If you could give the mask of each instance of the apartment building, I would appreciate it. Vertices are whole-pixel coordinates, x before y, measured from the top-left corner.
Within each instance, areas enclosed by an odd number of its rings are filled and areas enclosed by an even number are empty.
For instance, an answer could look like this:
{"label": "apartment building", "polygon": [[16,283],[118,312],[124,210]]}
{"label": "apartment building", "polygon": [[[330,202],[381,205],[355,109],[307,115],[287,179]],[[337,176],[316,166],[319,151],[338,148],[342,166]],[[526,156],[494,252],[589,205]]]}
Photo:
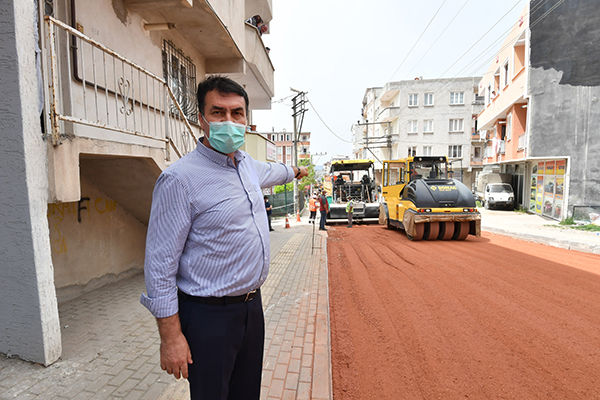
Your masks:
{"label": "apartment building", "polygon": [[600,169],[600,159],[591,155],[600,149],[600,110],[596,103],[600,95],[600,84],[597,45],[600,35],[596,28],[600,22],[600,17],[595,10],[597,3],[591,0],[540,1],[532,0],[522,12],[479,84],[479,90],[485,97],[485,107],[477,119],[481,137],[485,142],[483,166],[485,170],[511,174],[517,203],[531,212],[560,220],[573,213],[573,206],[594,206],[600,204],[600,190],[597,173]]}
{"label": "apartment building", "polygon": [[[280,132],[260,133],[275,144],[276,148],[276,161],[288,165],[294,165],[294,161],[293,148],[294,144],[293,137],[294,136],[293,132],[288,132],[284,130]],[[298,135],[298,142],[297,146],[298,152],[298,163],[303,159],[310,159],[310,132],[303,132]]]}
{"label": "apartment building", "polygon": [[[476,132],[474,120],[483,107],[477,96],[477,85],[481,77],[467,77],[447,79],[421,79],[393,82],[389,82],[381,88],[368,88],[363,99],[362,120],[354,126],[354,158],[393,159],[418,155],[447,155],[452,165],[454,176],[470,186],[474,180],[473,169],[478,167],[470,161],[475,155],[472,146],[472,140]],[[376,163],[376,178],[380,179],[381,163]]]}
{"label": "apartment building", "polygon": [[[0,150],[0,203],[3,209],[0,227],[0,352],[47,365],[62,355],[58,303],[115,280],[135,274],[143,268],[145,239],[154,182],[163,169],[193,149],[202,134],[199,125],[195,86],[209,73],[231,76],[248,90],[251,110],[270,108],[274,85],[274,69],[257,28],[244,21],[258,13],[267,24],[272,20],[272,0],[95,0],[55,0],[7,1],[0,2],[2,64],[0,68],[2,123],[0,128],[4,144]],[[249,132],[245,148],[259,159],[269,160],[266,138]]]}

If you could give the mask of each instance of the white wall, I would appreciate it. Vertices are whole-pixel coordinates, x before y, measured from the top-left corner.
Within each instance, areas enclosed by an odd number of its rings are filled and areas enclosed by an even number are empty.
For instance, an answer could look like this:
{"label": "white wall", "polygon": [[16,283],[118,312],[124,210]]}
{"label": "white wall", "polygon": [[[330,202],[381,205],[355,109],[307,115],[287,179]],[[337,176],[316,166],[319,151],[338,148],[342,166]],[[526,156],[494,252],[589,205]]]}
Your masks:
{"label": "white wall", "polygon": [[34,16],[36,12],[33,1],[7,0],[0,2],[0,51],[2,58],[0,65],[0,111],[2,118],[0,133],[0,216],[0,352],[47,365],[57,360],[61,353],[61,343],[60,328],[48,234],[48,224],[44,216],[47,202],[46,145],[42,139],[38,109],[37,83],[34,44]]}
{"label": "white wall", "polygon": [[78,202],[48,204],[47,214],[56,287],[59,303],[68,300],[120,278],[140,272],[143,268],[146,231],[146,227],[135,218],[123,210],[117,203],[82,176],[81,181],[82,200]]}

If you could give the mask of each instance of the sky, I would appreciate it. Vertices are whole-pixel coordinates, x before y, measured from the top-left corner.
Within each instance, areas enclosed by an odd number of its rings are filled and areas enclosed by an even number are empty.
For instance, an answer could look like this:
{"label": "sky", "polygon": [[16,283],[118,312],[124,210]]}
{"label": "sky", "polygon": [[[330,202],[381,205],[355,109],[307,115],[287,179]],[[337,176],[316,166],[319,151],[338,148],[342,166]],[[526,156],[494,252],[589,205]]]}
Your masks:
{"label": "sky", "polygon": [[352,156],[351,128],[361,117],[362,101],[367,88],[384,86],[388,82],[418,78],[429,79],[480,76],[485,73],[511,28],[517,21],[528,0],[273,0],[273,19],[269,24],[269,34],[262,35],[265,45],[270,48],[270,56],[275,68],[275,91],[271,110],[253,111],[253,121],[259,132],[286,131],[293,132],[292,104],[291,98],[296,94],[290,88],[305,92],[309,101],[302,128],[302,132],[311,132],[311,154],[328,153],[312,159],[315,164],[320,165],[336,155]]}

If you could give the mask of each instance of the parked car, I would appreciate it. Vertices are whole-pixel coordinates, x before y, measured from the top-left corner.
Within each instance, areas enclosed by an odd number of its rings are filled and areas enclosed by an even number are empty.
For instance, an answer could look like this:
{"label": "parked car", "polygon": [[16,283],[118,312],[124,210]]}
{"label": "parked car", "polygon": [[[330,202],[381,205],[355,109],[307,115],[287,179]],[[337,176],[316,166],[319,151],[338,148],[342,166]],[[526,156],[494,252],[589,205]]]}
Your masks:
{"label": "parked car", "polygon": [[514,209],[514,200],[515,198],[513,189],[511,185],[507,183],[488,183],[486,187],[484,194],[484,205],[486,209],[497,208],[504,208],[510,210]]}

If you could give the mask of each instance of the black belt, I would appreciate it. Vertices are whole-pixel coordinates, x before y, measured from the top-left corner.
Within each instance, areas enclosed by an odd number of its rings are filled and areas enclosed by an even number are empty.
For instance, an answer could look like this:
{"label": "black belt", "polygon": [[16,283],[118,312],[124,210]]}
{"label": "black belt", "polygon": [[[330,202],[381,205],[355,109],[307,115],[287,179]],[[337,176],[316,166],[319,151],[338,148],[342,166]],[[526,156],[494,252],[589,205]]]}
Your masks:
{"label": "black belt", "polygon": [[183,299],[191,301],[202,304],[215,305],[223,305],[239,303],[250,301],[254,299],[260,292],[260,288],[249,292],[246,294],[238,296],[210,297],[203,297],[193,296],[185,293],[178,289],[178,293]]}

